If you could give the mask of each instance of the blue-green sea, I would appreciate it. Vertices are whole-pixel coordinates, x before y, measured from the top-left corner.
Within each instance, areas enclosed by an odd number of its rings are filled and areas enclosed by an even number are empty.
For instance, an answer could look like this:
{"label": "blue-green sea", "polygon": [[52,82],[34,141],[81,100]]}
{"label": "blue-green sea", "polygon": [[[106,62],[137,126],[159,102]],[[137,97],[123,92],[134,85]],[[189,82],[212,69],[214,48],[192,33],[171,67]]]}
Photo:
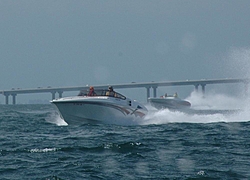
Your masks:
{"label": "blue-green sea", "polygon": [[91,124],[68,125],[62,120],[53,106],[49,105],[0,105],[0,180],[38,179],[45,180],[108,179],[120,179],[127,180],[138,179],[203,180],[216,180],[220,179],[245,180],[250,179],[250,119],[245,118],[249,112],[231,112],[230,114],[223,112],[201,114],[187,114],[179,112],[172,112],[165,110],[151,112],[145,120],[126,124],[119,124],[119,119],[114,120],[115,124],[105,124],[101,123]]}

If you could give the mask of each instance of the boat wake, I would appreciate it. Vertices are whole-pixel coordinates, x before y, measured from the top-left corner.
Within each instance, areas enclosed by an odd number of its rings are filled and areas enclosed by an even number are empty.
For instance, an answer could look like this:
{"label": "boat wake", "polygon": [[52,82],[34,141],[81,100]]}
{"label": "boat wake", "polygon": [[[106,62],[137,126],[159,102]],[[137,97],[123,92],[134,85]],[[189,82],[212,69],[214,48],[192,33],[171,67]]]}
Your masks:
{"label": "boat wake", "polygon": [[[198,114],[199,113],[190,113],[188,114],[184,112],[177,111],[173,111],[166,109],[162,110],[158,110],[150,109],[148,114],[143,119],[139,118],[135,118],[119,119],[120,120],[114,119],[110,119],[110,120],[106,122],[101,122],[104,124],[112,124],[129,126],[138,125],[162,124],[175,123],[205,123],[228,122],[246,122],[250,121],[250,109],[248,110],[230,111],[232,110],[224,111],[220,111],[218,110],[215,114],[214,111],[203,111]],[[59,114],[55,112],[48,117],[46,119],[47,122],[58,125],[59,126],[67,126],[68,124],[61,118]]]}
{"label": "boat wake", "polygon": [[250,107],[247,102],[246,98],[242,99],[235,98],[226,96],[221,94],[213,95],[206,94],[205,98],[198,94],[194,92],[186,100],[190,101],[192,105],[191,109],[186,111],[172,111],[168,109],[157,110],[151,107],[148,107],[150,110],[148,114],[143,121],[140,122],[141,125],[156,124],[179,123],[204,123],[227,122],[246,122],[250,121]]}
{"label": "boat wake", "polygon": [[209,114],[209,111],[205,114],[199,113],[201,114],[196,114],[190,113],[188,114],[184,112],[176,111],[171,111],[167,109],[163,110],[161,110],[154,112],[150,112],[146,117],[142,123],[141,121],[141,125],[156,124],[178,123],[205,123],[224,122],[238,122],[249,121],[250,118],[246,119],[239,118],[242,113],[241,111],[236,112],[231,114],[232,113],[220,113],[219,111],[216,113]]}

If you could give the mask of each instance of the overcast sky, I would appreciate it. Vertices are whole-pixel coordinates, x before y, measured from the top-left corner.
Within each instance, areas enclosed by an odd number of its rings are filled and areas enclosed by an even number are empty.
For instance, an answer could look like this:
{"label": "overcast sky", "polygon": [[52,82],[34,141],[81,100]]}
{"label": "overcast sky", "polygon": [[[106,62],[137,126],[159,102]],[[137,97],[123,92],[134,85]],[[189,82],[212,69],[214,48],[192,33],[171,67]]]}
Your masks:
{"label": "overcast sky", "polygon": [[0,89],[5,90],[13,88],[31,88],[53,86],[51,87],[79,86],[88,84],[95,85],[128,83],[133,82],[168,81],[232,78],[239,78],[250,77],[250,25],[250,0],[137,0],[44,0],[40,1],[30,0],[0,0],[0,74],[1,80]]}

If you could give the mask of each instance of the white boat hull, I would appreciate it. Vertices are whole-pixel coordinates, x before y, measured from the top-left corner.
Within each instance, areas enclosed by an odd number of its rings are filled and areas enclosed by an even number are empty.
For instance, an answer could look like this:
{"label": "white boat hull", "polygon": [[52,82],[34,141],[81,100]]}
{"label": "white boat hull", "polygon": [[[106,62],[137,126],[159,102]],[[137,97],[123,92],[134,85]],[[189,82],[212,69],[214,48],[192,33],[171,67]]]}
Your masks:
{"label": "white boat hull", "polygon": [[[136,108],[137,106],[128,105],[131,101],[129,100],[127,101],[116,98],[106,97],[97,97],[93,98],[83,97],[77,97],[73,98],[64,98],[51,101],[57,108],[65,122],[69,124],[90,123],[100,122],[105,123],[113,123],[116,121],[123,120],[127,118],[140,118],[144,117],[146,112],[144,108],[140,109]],[[131,102],[137,104],[135,101]]]}

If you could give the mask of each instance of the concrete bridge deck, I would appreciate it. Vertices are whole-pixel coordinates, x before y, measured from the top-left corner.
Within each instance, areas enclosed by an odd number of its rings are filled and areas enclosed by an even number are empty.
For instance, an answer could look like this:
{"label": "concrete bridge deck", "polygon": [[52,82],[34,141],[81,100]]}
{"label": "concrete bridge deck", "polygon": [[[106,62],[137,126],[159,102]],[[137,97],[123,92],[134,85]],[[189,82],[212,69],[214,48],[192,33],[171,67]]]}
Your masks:
{"label": "concrete bridge deck", "polygon": [[[161,86],[181,86],[192,85],[194,86],[196,91],[198,91],[198,87],[201,86],[202,88],[202,92],[204,95],[205,91],[205,86],[209,84],[215,84],[236,83],[243,83],[247,90],[250,79],[211,79],[209,80],[203,79],[201,80],[196,80],[174,81],[152,82],[137,83],[133,82],[134,83],[120,84],[110,84],[112,86],[116,89],[133,88],[146,88],[147,92],[147,98],[150,97],[150,89],[153,88],[153,97],[157,97],[157,88]],[[60,99],[62,96],[63,92],[68,91],[78,91],[82,90],[87,89],[90,87],[88,86],[75,86],[73,87],[54,87],[40,88],[22,89],[18,89],[4,90],[0,91],[0,95],[1,94],[5,96],[5,104],[9,104],[9,96],[12,96],[12,104],[16,104],[16,97],[18,94],[22,94],[43,93],[51,93],[52,95],[52,99],[55,99],[55,94],[58,93]],[[97,89],[106,89],[109,85],[109,84],[107,85],[95,85],[94,87]]]}

